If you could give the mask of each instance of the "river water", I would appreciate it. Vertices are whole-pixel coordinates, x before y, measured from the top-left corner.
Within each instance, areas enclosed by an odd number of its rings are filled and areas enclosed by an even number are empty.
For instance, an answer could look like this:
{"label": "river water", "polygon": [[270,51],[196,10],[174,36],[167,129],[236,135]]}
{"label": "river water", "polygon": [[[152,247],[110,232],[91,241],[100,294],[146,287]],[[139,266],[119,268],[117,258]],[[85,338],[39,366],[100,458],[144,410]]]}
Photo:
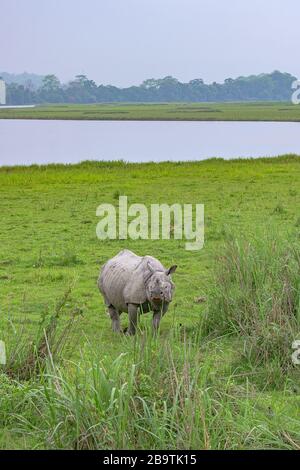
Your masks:
{"label": "river water", "polygon": [[288,153],[300,153],[300,123],[284,122],[243,122],[137,121],[78,121],[36,120],[0,120],[0,165],[28,165],[34,163],[42,164],[49,163],[75,163],[84,160],[116,160],[121,159],[132,162],[174,160],[201,160],[213,157],[229,158],[271,156]]}

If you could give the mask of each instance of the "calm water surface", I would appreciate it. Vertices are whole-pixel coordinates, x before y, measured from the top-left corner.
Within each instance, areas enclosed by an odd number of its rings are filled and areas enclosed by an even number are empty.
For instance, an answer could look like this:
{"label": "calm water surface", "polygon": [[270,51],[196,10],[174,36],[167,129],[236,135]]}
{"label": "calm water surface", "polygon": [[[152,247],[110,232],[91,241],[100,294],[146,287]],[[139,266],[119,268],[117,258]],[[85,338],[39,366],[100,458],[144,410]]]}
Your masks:
{"label": "calm water surface", "polygon": [[59,121],[25,120],[0,120],[0,165],[59,163],[73,163],[85,160],[111,160],[122,159],[133,162],[172,160],[200,160],[212,157],[228,158],[270,156],[287,153],[300,153],[300,123],[256,122],[185,122],[123,121]]}

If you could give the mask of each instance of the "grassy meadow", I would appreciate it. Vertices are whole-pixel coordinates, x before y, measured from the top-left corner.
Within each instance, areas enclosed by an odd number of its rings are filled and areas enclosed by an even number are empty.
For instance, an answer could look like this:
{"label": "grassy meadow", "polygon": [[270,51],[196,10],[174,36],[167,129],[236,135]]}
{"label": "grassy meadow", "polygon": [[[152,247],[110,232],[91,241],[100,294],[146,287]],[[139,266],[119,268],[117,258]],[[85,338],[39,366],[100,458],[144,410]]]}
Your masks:
{"label": "grassy meadow", "polygon": [[[300,366],[292,363],[292,341],[300,337],[300,156],[287,155],[275,158],[224,161],[217,158],[200,162],[127,164],[123,162],[83,162],[79,164],[0,168],[0,339],[6,342],[8,363],[0,367],[0,448],[29,449],[254,449],[261,448],[300,449]],[[151,334],[151,314],[141,316],[139,333],[135,337],[113,334],[96,284],[100,266],[125,246],[140,255],[151,254],[168,266],[176,263],[179,267],[173,277],[176,286],[175,297],[156,337]],[[128,195],[128,203],[205,203],[205,246],[200,252],[185,251],[185,240],[98,240],[96,236],[96,207],[104,201],[118,206],[118,195]],[[198,105],[135,105],[57,106],[25,110],[0,110],[0,117],[82,119],[156,119],[233,119],[300,120],[300,107],[284,104]],[[121,314],[122,327],[128,325],[127,314]]]}
{"label": "grassy meadow", "polygon": [[171,121],[175,120],[200,121],[300,121],[300,106],[295,105],[290,102],[282,102],[278,103],[274,102],[244,102],[242,103],[137,103],[136,104],[130,103],[87,104],[77,105],[79,104],[39,105],[34,108],[16,108],[0,109],[0,119],[22,119],[97,120],[164,120]]}

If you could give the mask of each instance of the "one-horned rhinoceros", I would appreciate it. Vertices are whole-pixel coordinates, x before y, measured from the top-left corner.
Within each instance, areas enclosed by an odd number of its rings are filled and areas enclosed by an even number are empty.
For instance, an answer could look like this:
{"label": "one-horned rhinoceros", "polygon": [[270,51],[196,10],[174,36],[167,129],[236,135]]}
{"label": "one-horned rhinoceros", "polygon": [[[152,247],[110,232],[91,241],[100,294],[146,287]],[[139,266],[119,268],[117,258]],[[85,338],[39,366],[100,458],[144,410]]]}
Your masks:
{"label": "one-horned rhinoceros", "polygon": [[153,311],[153,328],[157,330],[162,316],[165,314],[172,299],[174,289],[174,285],[171,278],[171,274],[176,270],[177,266],[174,265],[167,269],[156,259],[150,256],[141,257],[130,251],[125,249],[111,259],[102,267],[98,281],[99,288],[104,298],[112,323],[113,331],[120,332],[120,314],[123,312],[128,312],[129,318],[129,323],[128,334],[135,334],[138,317],[138,313]]}

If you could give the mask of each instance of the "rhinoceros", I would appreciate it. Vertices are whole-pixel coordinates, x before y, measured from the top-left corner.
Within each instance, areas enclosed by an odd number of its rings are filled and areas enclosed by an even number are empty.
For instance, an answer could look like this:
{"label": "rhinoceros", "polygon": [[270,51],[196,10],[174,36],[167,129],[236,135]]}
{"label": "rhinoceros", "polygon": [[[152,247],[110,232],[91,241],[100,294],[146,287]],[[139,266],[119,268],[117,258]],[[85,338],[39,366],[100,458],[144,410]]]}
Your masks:
{"label": "rhinoceros", "polygon": [[104,298],[112,324],[113,331],[117,332],[121,332],[120,319],[121,312],[128,312],[129,318],[129,327],[126,334],[132,335],[135,334],[138,318],[138,314],[153,311],[153,325],[155,332],[158,329],[161,318],[167,311],[173,295],[174,285],[171,278],[171,274],[175,272],[177,266],[174,265],[167,269],[155,258],[151,256],[145,256],[141,257],[130,251],[125,249],[112,258],[102,267],[98,281],[98,286]]}

